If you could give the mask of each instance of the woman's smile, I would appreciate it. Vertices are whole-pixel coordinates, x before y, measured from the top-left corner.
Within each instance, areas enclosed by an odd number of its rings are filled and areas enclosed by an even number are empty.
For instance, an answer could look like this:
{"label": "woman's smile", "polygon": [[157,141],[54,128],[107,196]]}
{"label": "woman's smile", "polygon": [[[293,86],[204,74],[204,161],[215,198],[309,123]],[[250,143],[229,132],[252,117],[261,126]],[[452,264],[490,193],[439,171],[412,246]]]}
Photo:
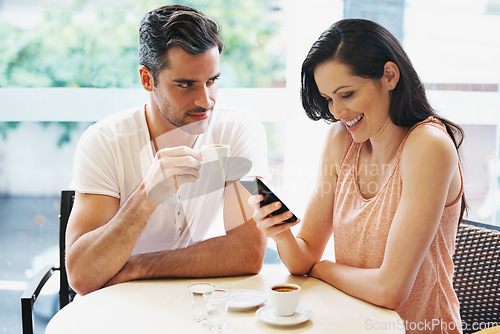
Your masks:
{"label": "woman's smile", "polygon": [[342,121],[348,126],[346,127],[351,128],[353,127],[361,121],[361,120],[364,116],[364,114],[361,114],[359,115],[353,119],[348,121]]}

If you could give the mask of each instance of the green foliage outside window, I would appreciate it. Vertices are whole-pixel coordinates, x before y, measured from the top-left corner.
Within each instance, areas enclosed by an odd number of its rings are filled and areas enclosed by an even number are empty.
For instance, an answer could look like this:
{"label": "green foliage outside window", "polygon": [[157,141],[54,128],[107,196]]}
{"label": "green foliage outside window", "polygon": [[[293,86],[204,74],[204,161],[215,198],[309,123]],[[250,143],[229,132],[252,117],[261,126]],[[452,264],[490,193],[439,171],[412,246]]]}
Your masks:
{"label": "green foliage outside window", "polygon": [[[23,15],[13,20],[0,20],[0,87],[56,87],[141,88],[138,73],[138,31],[141,19],[148,11],[166,4],[180,3],[199,9],[219,24],[226,47],[221,57],[221,79],[218,87],[274,87],[284,85],[286,56],[280,40],[280,35],[284,14],[277,0],[200,0],[186,1],[130,0],[51,0],[42,2],[31,1],[39,16]],[[47,127],[54,123],[63,130],[56,146],[60,147],[70,140],[72,131],[78,126],[69,122],[43,122],[42,126]],[[15,130],[20,122],[0,122],[0,140],[6,140],[9,132]],[[14,5],[18,0],[10,0]],[[5,18],[9,15],[0,12]]]}
{"label": "green foliage outside window", "polygon": [[19,125],[19,122],[0,122],[0,139],[5,140],[7,139],[7,135],[8,131],[17,129]]}
{"label": "green foliage outside window", "polygon": [[[33,23],[21,19],[14,22],[0,22],[0,44],[2,48],[0,55],[0,87],[74,87],[121,88],[140,87],[138,76],[138,28],[143,15],[149,10],[170,3],[165,1],[135,1],[129,0],[111,1],[70,0],[72,1],[47,1],[39,8],[43,19]],[[179,2],[199,9],[215,20],[221,27],[226,47],[221,59],[221,67],[222,73],[220,87],[271,87],[283,84],[285,75],[285,55],[282,49],[276,47],[283,18],[283,10],[273,7],[276,1],[262,0],[199,0]]]}

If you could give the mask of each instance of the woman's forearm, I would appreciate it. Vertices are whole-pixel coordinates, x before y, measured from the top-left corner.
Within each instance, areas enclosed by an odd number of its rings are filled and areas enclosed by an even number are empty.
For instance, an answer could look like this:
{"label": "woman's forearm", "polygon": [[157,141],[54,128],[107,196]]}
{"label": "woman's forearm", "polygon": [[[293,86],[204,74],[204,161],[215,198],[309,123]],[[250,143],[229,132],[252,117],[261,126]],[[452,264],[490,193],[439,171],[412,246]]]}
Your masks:
{"label": "woman's forearm", "polygon": [[315,259],[306,242],[300,238],[296,238],[290,230],[282,234],[279,239],[274,239],[277,245],[279,255],[282,261],[291,273],[295,275],[307,275],[313,266],[318,260]]}
{"label": "woman's forearm", "polygon": [[342,291],[350,295],[376,305],[391,309],[397,309],[408,297],[410,290],[405,285],[397,284],[396,280],[391,279],[391,275],[380,268],[374,269],[365,269],[352,267],[326,260],[318,263],[313,267],[309,275],[322,280]]}

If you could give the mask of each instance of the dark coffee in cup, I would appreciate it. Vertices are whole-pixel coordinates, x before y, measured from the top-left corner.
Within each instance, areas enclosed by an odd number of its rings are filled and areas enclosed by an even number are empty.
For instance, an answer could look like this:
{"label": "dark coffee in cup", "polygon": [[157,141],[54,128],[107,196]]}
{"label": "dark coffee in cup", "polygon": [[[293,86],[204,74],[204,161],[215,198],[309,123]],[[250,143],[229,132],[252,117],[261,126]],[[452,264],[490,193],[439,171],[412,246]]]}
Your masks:
{"label": "dark coffee in cup", "polygon": [[292,286],[275,286],[277,287],[273,287],[272,290],[278,292],[289,292],[297,290],[298,289]]}
{"label": "dark coffee in cup", "polygon": [[275,310],[275,314],[280,317],[284,317],[293,316],[297,307],[300,297],[300,291],[301,289],[299,285],[288,283],[279,283],[270,287],[270,291],[271,303]]}

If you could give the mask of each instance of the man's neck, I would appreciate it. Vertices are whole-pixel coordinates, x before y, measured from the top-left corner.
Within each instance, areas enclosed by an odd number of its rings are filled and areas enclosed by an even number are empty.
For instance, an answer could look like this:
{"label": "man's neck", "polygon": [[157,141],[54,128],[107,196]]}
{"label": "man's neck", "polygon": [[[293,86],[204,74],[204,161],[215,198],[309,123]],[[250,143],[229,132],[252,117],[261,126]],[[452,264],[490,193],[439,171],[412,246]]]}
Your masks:
{"label": "man's neck", "polygon": [[151,112],[150,105],[145,105],[145,115],[150,137],[155,151],[165,148],[184,146],[193,147],[199,135],[193,135],[186,132],[181,129],[170,124],[165,127],[165,120],[162,116],[158,118],[158,113]]}
{"label": "man's neck", "polygon": [[184,146],[193,147],[199,135],[191,135],[178,128],[167,132],[153,137],[150,130],[150,138],[154,144],[154,145],[157,150],[165,148]]}

